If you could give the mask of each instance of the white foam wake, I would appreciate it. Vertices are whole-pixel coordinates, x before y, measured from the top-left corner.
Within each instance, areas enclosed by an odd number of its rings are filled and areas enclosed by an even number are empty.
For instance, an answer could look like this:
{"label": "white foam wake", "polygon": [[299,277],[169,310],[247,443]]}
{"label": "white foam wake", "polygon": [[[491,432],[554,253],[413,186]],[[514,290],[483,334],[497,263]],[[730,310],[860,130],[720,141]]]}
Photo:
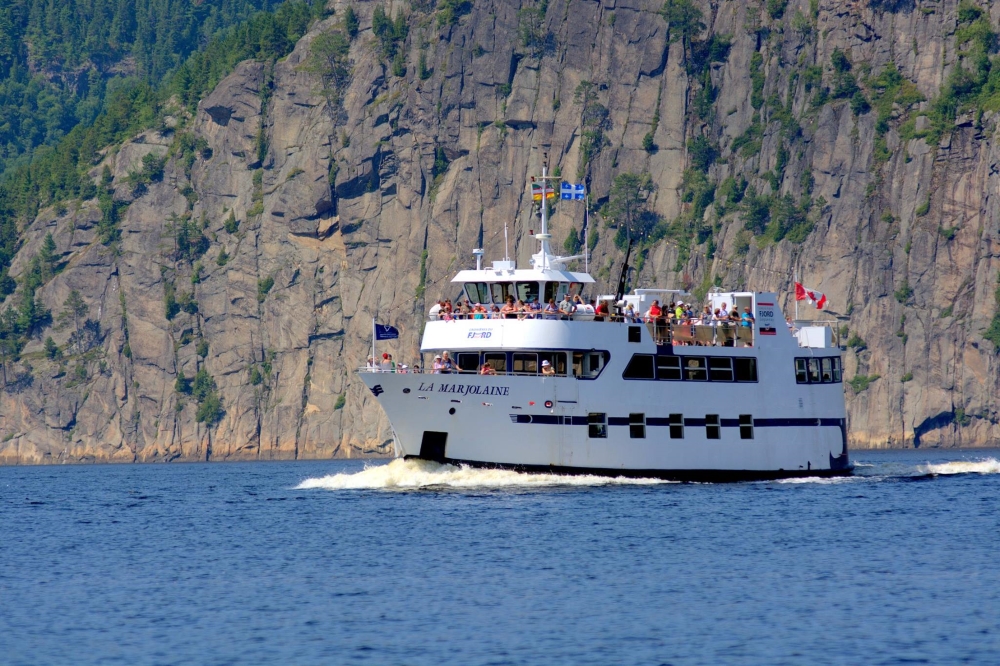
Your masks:
{"label": "white foam wake", "polygon": [[943,475],[966,474],[995,474],[1000,473],[1000,461],[994,458],[987,458],[987,459],[975,461],[952,461],[934,464],[930,463],[923,465],[918,468],[920,472],[927,474]]}
{"label": "white foam wake", "polygon": [[585,486],[634,485],[651,485],[671,482],[655,479],[642,479],[585,475],[574,476],[539,473],[526,473],[495,469],[482,469],[416,460],[395,459],[387,464],[376,464],[367,466],[361,471],[353,473],[340,473],[323,477],[306,479],[299,484],[296,489],[327,489],[331,490],[362,489],[403,490],[427,488],[486,489]]}

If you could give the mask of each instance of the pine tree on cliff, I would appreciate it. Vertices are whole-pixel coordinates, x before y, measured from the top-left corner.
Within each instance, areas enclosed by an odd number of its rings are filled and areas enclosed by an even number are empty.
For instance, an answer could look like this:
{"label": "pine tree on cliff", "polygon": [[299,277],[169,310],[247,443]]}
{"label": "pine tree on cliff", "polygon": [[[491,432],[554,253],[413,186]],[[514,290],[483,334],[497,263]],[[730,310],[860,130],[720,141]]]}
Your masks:
{"label": "pine tree on cliff", "polygon": [[707,28],[702,21],[703,15],[700,9],[690,0],[667,0],[661,12],[669,27],[669,38],[668,43],[675,43],[681,40],[685,63],[689,60],[691,53],[691,43]]}

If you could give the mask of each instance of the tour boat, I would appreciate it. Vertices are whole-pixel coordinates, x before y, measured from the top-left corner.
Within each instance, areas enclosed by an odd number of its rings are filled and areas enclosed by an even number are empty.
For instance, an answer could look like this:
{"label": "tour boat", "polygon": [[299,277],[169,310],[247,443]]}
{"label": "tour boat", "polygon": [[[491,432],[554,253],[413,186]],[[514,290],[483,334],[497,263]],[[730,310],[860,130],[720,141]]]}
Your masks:
{"label": "tour boat", "polygon": [[[682,291],[646,288],[624,294],[624,267],[617,295],[593,297],[611,305],[607,316],[584,307],[572,314],[519,313],[502,318],[464,318],[434,313],[425,324],[421,347],[423,373],[385,372],[370,365],[359,374],[381,405],[393,427],[395,455],[445,463],[554,473],[649,477],[686,481],[728,481],[851,474],[841,359],[835,326],[811,322],[795,327],[785,319],[774,292],[711,291],[697,307],[749,309],[753,316],[740,322],[679,323],[666,316],[666,304],[691,298]],[[503,259],[484,269],[482,250],[475,250],[476,270],[460,270],[451,282],[470,304],[501,305],[511,296],[521,301],[557,302],[584,292],[596,282],[588,273],[569,271],[568,262],[581,259],[552,254],[544,204],[538,250],[527,269]],[[432,358],[448,353],[452,372],[434,373]],[[654,300],[662,304],[663,316],[646,316]]]}

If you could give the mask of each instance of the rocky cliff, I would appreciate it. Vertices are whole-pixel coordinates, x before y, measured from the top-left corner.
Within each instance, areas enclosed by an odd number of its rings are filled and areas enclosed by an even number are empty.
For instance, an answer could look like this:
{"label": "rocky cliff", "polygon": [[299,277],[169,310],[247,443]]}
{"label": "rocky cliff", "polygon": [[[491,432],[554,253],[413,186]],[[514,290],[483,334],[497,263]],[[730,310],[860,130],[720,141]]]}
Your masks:
{"label": "rocky cliff", "polygon": [[[998,441],[998,355],[984,335],[995,315],[1000,222],[991,198],[1000,192],[1000,149],[994,143],[996,123],[989,103],[941,110],[963,64],[996,48],[986,33],[1000,15],[948,0],[671,2],[554,0],[539,5],[477,0],[470,2],[353,4],[360,22],[339,78],[321,67],[325,36],[343,32],[343,2],[278,63],[244,62],[188,115],[181,111],[122,147],[111,147],[92,173],[102,197],[46,209],[31,223],[10,274],[18,279],[35,270],[42,252],[54,266],[35,294],[54,319],[4,369],[6,386],[0,394],[0,461],[8,463],[314,458],[391,452],[391,430],[374,401],[352,374],[369,349],[372,316],[398,325],[403,335],[387,347],[401,360],[415,359],[425,310],[433,298],[455,296],[448,282],[456,269],[472,265],[471,248],[485,246],[488,260],[502,255],[505,221],[519,261],[535,250],[527,230],[537,227],[525,181],[547,160],[570,180],[586,180],[599,210],[621,172],[652,176],[633,286],[673,283],[702,293],[713,285],[779,290],[790,310],[792,274],[829,295],[828,311],[808,317],[839,318],[844,336],[852,446],[987,445]],[[607,286],[621,261],[615,229],[595,213],[590,238],[597,238],[591,269]],[[561,204],[554,210],[553,233],[560,239],[581,226],[581,204]]]}

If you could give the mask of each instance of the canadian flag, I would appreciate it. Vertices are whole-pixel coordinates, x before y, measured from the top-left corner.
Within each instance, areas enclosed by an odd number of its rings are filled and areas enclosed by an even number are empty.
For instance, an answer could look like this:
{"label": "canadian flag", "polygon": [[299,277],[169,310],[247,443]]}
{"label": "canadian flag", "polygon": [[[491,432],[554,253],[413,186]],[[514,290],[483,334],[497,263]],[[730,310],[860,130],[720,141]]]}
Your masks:
{"label": "canadian flag", "polygon": [[813,290],[805,288],[801,283],[795,282],[795,299],[798,301],[807,300],[811,303],[815,302],[817,309],[823,309],[827,301],[826,294]]}

